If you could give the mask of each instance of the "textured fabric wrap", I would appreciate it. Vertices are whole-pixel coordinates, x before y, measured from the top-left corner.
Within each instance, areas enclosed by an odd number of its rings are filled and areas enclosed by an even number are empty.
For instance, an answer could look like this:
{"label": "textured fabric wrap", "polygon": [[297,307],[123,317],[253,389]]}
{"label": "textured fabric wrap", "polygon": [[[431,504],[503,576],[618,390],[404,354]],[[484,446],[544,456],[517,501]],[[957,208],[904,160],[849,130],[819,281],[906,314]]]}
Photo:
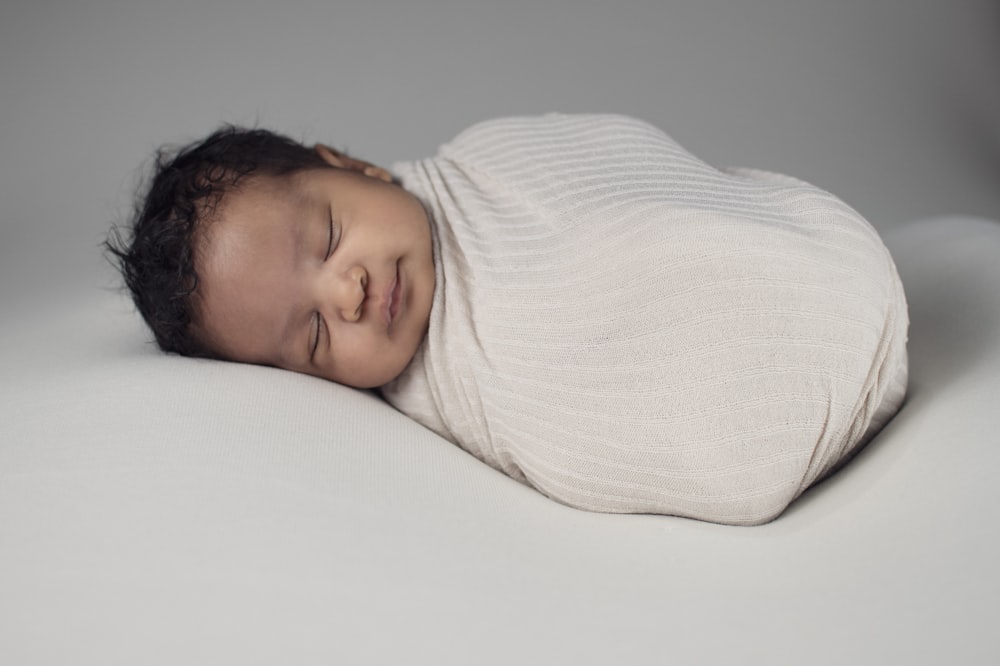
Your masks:
{"label": "textured fabric wrap", "polygon": [[398,409],[500,471],[567,505],[593,511],[668,514],[730,524],[758,524],[775,518],[804,490],[849,458],[899,409],[905,395],[907,315],[904,293],[892,259],[873,227],[834,195],[790,177],[749,169],[716,169],[690,154],[655,126],[620,115],[550,115],[493,120],[475,125],[441,148],[436,157],[393,165],[403,185],[422,200],[431,218],[437,279],[428,333],[411,364],[381,392]]}

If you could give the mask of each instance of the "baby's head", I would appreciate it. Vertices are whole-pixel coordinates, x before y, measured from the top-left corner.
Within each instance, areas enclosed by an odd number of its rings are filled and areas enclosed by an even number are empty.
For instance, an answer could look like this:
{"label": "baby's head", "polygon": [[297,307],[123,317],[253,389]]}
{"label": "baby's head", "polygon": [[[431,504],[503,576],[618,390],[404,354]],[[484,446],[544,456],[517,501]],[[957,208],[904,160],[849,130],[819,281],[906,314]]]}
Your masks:
{"label": "baby's head", "polygon": [[151,184],[138,201],[127,240],[113,232],[105,246],[115,257],[137,307],[163,350],[185,355],[269,365],[318,376],[361,389],[380,386],[397,377],[413,357],[427,329],[435,279],[429,222],[422,203],[392,180],[387,171],[319,144],[313,149],[268,131],[226,127],[173,153],[159,151]]}

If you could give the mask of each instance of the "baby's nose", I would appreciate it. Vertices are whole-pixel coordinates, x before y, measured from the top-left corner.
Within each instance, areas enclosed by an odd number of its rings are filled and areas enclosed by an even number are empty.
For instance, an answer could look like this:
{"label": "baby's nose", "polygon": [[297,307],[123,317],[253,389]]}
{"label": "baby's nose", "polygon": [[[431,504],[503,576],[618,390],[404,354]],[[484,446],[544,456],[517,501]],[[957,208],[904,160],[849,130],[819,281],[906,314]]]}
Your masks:
{"label": "baby's nose", "polygon": [[362,314],[368,282],[368,276],[363,267],[355,266],[347,272],[345,282],[342,286],[342,293],[340,307],[342,318],[348,322],[355,322],[359,320]]}

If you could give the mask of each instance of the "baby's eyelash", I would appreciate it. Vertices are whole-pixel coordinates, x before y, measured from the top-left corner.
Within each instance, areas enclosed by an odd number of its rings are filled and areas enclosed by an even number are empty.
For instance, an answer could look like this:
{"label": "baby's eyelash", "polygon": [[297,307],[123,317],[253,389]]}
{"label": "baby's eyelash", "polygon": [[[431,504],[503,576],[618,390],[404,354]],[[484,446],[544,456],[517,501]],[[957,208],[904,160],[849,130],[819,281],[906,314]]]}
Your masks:
{"label": "baby's eyelash", "polygon": [[334,247],[333,240],[334,242],[334,226],[333,222],[332,211],[331,210],[329,218],[329,231],[328,246],[323,260],[329,259]]}
{"label": "baby's eyelash", "polygon": [[321,320],[319,312],[314,314],[315,323],[315,332],[311,344],[309,358],[313,360],[319,344]]}

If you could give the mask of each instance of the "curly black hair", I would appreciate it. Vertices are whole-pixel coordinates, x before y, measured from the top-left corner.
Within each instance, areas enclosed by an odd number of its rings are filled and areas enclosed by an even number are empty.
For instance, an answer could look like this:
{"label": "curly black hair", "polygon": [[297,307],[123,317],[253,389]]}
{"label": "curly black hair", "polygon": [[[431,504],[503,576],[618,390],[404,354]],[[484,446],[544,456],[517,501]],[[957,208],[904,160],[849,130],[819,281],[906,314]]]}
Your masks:
{"label": "curly black hair", "polygon": [[128,227],[128,239],[124,238],[118,227],[113,227],[103,245],[111,261],[119,270],[139,312],[152,331],[159,347],[164,351],[193,357],[220,358],[217,354],[193,332],[193,297],[199,281],[195,266],[193,240],[199,225],[211,215],[226,194],[234,190],[249,175],[280,177],[311,169],[328,167],[327,163],[313,150],[285,136],[263,129],[248,129],[226,124],[204,139],[174,150],[163,147],[156,152],[152,177],[147,188],[141,187]]}

